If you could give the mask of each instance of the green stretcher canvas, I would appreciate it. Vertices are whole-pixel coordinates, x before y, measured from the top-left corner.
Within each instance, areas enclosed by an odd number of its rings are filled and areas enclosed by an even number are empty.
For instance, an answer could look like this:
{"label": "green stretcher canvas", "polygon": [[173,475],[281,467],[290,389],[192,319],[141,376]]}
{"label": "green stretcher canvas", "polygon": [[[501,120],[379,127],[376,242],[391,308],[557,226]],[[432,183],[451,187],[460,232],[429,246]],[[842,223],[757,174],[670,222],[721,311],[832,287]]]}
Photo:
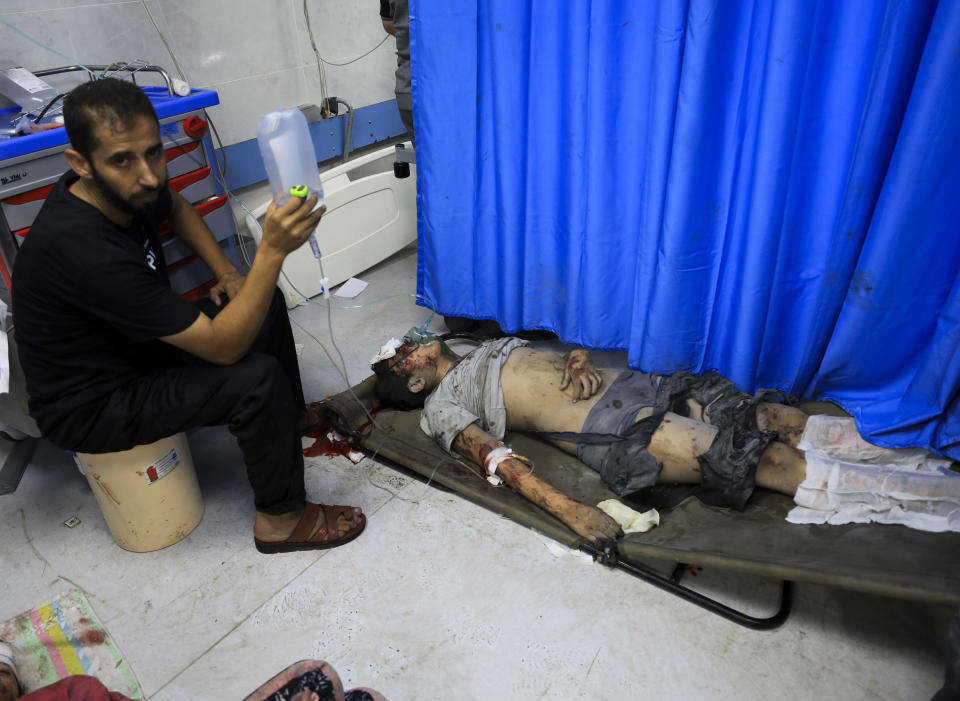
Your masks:
{"label": "green stretcher canvas", "polygon": [[[806,581],[882,595],[942,604],[960,604],[960,533],[929,533],[894,525],[872,524],[830,525],[801,525],[788,523],[784,518],[794,504],[790,497],[758,489],[743,512],[705,505],[691,497],[672,508],[661,510],[661,524],[649,532],[629,534],[618,541],[620,559],[641,562],[653,559],[720,568],[759,576],[794,581]],[[576,549],[585,541],[558,520],[505,486],[493,487],[467,465],[447,454],[419,429],[419,411],[377,411],[374,425],[357,399],[370,411],[378,405],[373,393],[374,376],[346,391],[326,401],[336,429],[354,437],[365,451],[407,468],[481,505]],[[560,449],[530,436],[508,433],[504,440],[533,461],[537,475],[576,500],[592,504],[617,496],[605,486],[596,472]]]}

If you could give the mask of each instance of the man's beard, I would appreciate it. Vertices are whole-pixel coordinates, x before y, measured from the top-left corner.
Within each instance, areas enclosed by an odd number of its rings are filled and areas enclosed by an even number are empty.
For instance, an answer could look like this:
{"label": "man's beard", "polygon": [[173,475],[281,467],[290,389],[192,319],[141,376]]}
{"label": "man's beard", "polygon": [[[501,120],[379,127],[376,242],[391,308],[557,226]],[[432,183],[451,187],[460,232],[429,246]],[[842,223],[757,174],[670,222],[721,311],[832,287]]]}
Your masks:
{"label": "man's beard", "polygon": [[91,164],[90,168],[93,180],[102,197],[110,204],[121,211],[136,218],[146,217],[157,211],[161,200],[159,194],[167,184],[166,178],[156,188],[138,191],[135,196],[157,193],[157,197],[142,204],[137,204],[119,193],[105,180]]}

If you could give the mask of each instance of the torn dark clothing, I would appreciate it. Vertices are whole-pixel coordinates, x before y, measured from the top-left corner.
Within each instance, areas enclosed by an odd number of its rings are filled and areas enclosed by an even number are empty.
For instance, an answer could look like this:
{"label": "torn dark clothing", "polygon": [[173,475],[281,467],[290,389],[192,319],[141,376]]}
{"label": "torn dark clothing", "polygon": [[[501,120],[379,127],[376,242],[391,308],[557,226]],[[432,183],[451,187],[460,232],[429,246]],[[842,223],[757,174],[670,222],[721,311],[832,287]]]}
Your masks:
{"label": "torn dark clothing", "polygon": [[[628,371],[620,374],[589,413],[583,428],[583,433],[615,437],[621,440],[594,442],[584,437],[578,440],[577,455],[586,464],[599,472],[611,486],[615,483],[623,486],[615,490],[620,494],[638,489],[656,482],[661,466],[646,449],[652,435],[661,422],[662,414],[653,421],[637,420],[638,412],[656,405],[658,390],[657,376],[651,374]],[[619,445],[617,463],[626,459],[632,467],[630,477],[614,465],[611,457],[613,444]]]}
{"label": "torn dark clothing", "polygon": [[[755,407],[763,398],[741,392],[728,380],[713,372],[700,376],[680,370],[669,377],[633,372],[622,373],[590,411],[581,433],[560,433],[538,434],[551,439],[577,442],[579,456],[583,462],[599,472],[605,483],[619,495],[623,496],[652,487],[657,481],[663,465],[646,449],[667,411],[689,417],[691,399],[703,407],[703,419],[718,427],[718,433],[707,452],[698,457],[703,482],[694,492],[704,503],[742,510],[754,489],[756,468],[760,457],[775,436],[757,430]],[[652,409],[650,416],[637,420],[638,413],[645,409]]]}

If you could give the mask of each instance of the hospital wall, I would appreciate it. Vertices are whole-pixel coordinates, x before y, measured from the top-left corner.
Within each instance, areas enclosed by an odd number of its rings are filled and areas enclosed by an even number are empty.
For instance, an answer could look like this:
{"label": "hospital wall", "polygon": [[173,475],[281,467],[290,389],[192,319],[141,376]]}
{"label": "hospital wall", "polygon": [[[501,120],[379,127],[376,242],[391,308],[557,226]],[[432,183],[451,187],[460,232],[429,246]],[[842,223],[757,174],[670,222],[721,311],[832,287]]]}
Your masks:
{"label": "hospital wall", "polygon": [[[304,19],[303,0],[145,0],[192,86],[217,90],[221,104],[209,111],[226,146],[254,138],[258,116],[274,109],[321,101],[319,73]],[[60,53],[88,65],[142,59],[165,68],[175,78],[177,71],[141,0],[1,0],[0,19]],[[378,14],[378,4],[373,0],[308,0],[309,15],[320,56],[332,63],[344,63],[372,49],[386,37]],[[391,36],[370,54],[344,66],[325,65],[328,95],[338,96],[356,108],[393,99],[395,44]],[[12,58],[33,71],[72,63],[25,38],[5,24],[0,24],[0,56]]]}

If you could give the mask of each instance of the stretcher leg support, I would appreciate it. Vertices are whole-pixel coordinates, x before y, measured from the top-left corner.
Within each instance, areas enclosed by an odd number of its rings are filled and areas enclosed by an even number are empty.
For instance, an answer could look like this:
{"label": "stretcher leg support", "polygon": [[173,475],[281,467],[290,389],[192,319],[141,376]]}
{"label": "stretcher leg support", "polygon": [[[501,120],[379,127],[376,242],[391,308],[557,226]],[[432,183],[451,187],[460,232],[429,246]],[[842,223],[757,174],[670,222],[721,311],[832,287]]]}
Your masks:
{"label": "stretcher leg support", "polygon": [[668,578],[642,565],[617,558],[613,562],[602,552],[590,545],[585,544],[580,546],[581,550],[591,555],[594,559],[619,568],[637,577],[642,580],[742,626],[757,630],[771,630],[780,626],[788,619],[792,604],[793,583],[786,580],[781,581],[780,597],[778,610],[770,617],[762,618],[749,615],[684,586],[680,582],[688,567],[686,563],[678,563]]}

